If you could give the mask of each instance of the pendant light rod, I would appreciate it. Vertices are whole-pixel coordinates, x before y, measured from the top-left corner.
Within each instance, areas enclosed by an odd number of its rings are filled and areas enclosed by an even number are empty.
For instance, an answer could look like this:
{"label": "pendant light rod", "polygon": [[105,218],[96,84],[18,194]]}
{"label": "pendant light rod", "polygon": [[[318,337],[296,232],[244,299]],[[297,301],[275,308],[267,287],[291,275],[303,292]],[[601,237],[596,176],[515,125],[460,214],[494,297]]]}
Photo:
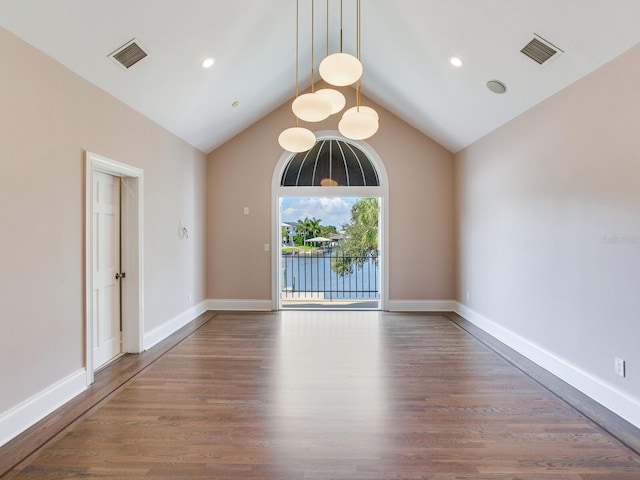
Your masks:
{"label": "pendant light rod", "polygon": [[357,28],[356,37],[357,42],[356,49],[357,53],[357,57],[361,62],[361,0],[357,0],[357,10],[356,14],[357,18],[356,23],[356,30]]}
{"label": "pendant light rod", "polygon": [[315,0],[311,0],[311,30],[311,91],[312,92],[303,94],[292,102],[292,112],[300,119],[307,122],[316,122],[324,120],[331,115],[333,108],[332,101],[325,96],[316,94],[315,85]]}
{"label": "pendant light rod", "polygon": [[[357,0],[356,5],[357,10],[356,13],[356,57],[361,63],[361,22],[360,9],[361,5],[360,0]],[[361,77],[357,80],[356,91],[356,101],[357,111],[359,111],[361,99],[360,97],[361,93]]]}
{"label": "pendant light rod", "polygon": [[[332,109],[331,110],[331,114],[337,113],[343,109],[346,103],[346,100],[343,94],[337,90],[332,88],[323,88],[316,91],[316,93],[326,97],[330,101]],[[329,57],[329,0],[326,0],[326,49],[326,57]],[[322,78],[322,73],[320,70],[320,74]],[[322,65],[322,62],[319,67]]]}
{"label": "pendant light rod", "polygon": [[340,53],[343,53],[343,0],[340,0]]}
{"label": "pendant light rod", "polygon": [[314,44],[314,28],[315,20],[314,22],[315,4],[315,0],[312,0],[311,25],[311,78],[312,76],[311,92],[315,94],[315,78],[314,69],[315,65]]}
{"label": "pendant light rod", "polygon": [[[299,95],[299,0],[297,0],[296,3],[296,99]],[[296,119],[296,126],[299,126],[299,121],[298,116],[294,115]]]}
{"label": "pendant light rod", "polygon": [[326,0],[326,56],[329,56],[329,0]]}
{"label": "pendant light rod", "polygon": [[[299,117],[292,105],[292,109],[296,120],[296,126],[288,128],[281,132],[278,138],[278,142],[281,147],[289,152],[298,153],[310,150],[315,145],[316,141],[315,134],[308,129],[299,126]],[[296,0],[296,59],[295,63],[296,71],[295,79],[296,83],[296,97],[293,103],[294,104],[302,98],[299,95],[299,47],[300,21],[300,9],[299,4],[300,0]]]}

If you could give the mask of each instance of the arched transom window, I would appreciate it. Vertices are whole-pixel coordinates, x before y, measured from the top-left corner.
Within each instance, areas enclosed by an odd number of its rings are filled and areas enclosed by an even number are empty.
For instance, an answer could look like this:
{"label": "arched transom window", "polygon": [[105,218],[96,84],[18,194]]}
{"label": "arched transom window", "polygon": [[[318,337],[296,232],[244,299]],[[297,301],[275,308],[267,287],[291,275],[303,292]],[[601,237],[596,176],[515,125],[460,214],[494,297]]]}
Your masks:
{"label": "arched transom window", "polygon": [[296,154],[288,161],[281,179],[281,186],[380,186],[377,170],[365,153],[357,147],[342,140],[331,139],[318,141],[315,146],[308,151]]}

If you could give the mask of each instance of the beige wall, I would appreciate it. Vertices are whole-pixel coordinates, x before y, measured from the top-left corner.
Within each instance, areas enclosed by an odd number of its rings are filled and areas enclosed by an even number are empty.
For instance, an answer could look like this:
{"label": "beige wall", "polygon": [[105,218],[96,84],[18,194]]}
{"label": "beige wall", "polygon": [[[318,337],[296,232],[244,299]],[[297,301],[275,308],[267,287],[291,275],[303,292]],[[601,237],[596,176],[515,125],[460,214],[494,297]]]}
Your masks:
{"label": "beige wall", "polygon": [[[387,111],[365,99],[362,104],[374,106],[380,114],[380,131],[366,142],[379,154],[386,168],[389,179],[389,238],[390,300],[449,300],[454,296],[453,266],[454,262],[453,176],[452,154]],[[288,102],[209,155],[207,172],[208,196],[207,210],[208,228],[207,294],[209,299],[240,299],[271,300],[271,282],[275,280],[271,270],[270,253],[264,252],[264,243],[271,243],[271,182],[275,167],[283,152],[276,141],[281,131],[296,124]],[[336,130],[338,118],[333,117],[324,122],[305,125],[315,131]],[[347,105],[354,105],[353,91],[342,89],[349,96]],[[242,215],[245,206],[250,208],[250,216]]]}
{"label": "beige wall", "polygon": [[[629,404],[640,405],[640,92],[638,85],[640,70],[640,47],[635,47],[617,59],[539,105],[456,155],[456,168],[459,242],[458,299],[464,302],[467,291],[471,296],[467,306],[557,359],[578,382],[580,378],[616,392],[613,399],[627,397]],[[622,378],[614,374],[615,356],[627,360],[627,378]]]}
{"label": "beige wall", "polygon": [[[389,296],[392,301],[453,299],[457,272],[457,299],[469,308],[637,402],[640,396],[638,339],[640,335],[640,160],[640,91],[637,87],[640,53],[639,46],[454,156],[379,106],[381,130],[368,141],[384,162],[389,180]],[[5,66],[0,77],[0,330],[0,414],[84,366],[83,244],[84,150],[145,169],[145,331],[151,331],[206,298],[270,300],[272,279],[270,256],[262,247],[271,241],[271,177],[282,152],[276,141],[280,131],[294,125],[288,102],[209,155],[201,153],[0,28],[0,62]],[[613,375],[613,356],[627,359],[627,379]],[[179,240],[177,230],[181,218],[189,229],[189,241]],[[318,131],[336,129],[336,118],[312,127]],[[250,207],[251,215],[243,216],[242,207]]]}
{"label": "beige wall", "polygon": [[[3,66],[0,77],[0,251],[2,256],[0,276],[0,414],[74,372],[84,367],[84,151],[88,150],[115,160],[144,169],[145,303],[145,332],[149,331],[185,311],[205,298],[204,253],[205,190],[206,166],[205,155],[0,28],[0,62]],[[189,241],[180,241],[177,234],[180,218],[189,228]],[[193,293],[193,301],[188,301],[188,293]]]}

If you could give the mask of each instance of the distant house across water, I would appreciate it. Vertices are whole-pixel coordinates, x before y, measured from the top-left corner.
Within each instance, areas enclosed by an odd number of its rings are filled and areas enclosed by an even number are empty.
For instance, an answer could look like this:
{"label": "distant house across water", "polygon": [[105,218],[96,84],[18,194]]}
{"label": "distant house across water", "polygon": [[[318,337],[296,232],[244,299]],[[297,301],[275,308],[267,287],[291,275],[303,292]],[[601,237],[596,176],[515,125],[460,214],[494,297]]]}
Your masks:
{"label": "distant house across water", "polygon": [[297,232],[298,222],[282,222],[281,226],[284,231],[282,239],[282,244],[285,246],[293,246],[293,238]]}

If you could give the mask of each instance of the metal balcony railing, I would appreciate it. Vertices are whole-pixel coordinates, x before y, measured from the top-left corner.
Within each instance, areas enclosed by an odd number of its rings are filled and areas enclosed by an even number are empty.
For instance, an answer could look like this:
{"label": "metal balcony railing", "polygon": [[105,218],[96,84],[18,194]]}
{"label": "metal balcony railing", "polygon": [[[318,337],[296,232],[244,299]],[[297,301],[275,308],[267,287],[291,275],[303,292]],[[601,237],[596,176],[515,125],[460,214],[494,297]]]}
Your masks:
{"label": "metal balcony railing", "polygon": [[[346,256],[329,250],[307,252],[301,251],[282,255],[281,265],[282,275],[282,286],[281,297],[283,301],[310,300],[320,300],[329,302],[336,300],[379,300],[379,272],[377,256]],[[344,274],[337,273],[335,266],[351,265],[351,269]]]}

